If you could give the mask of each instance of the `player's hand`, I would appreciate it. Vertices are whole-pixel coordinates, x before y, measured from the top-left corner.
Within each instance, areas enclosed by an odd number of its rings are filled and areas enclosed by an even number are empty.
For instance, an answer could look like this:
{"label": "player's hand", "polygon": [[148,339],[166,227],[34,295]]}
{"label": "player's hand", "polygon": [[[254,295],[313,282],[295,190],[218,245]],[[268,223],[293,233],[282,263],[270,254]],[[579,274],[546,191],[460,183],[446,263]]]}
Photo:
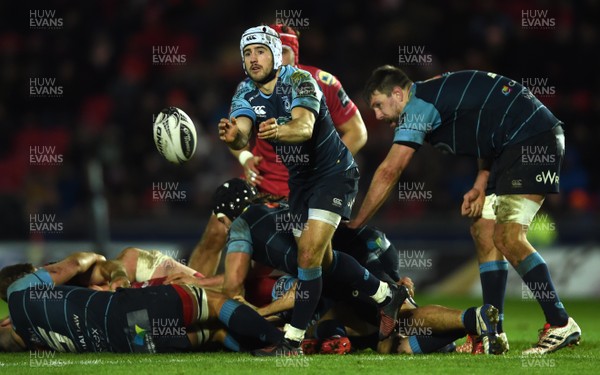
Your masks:
{"label": "player's hand", "polygon": [[349,221],[344,221],[343,223],[350,229],[357,229],[359,226],[355,220],[351,220]]}
{"label": "player's hand", "polygon": [[399,285],[403,285],[407,287],[408,290],[411,297],[414,297],[414,284],[411,278],[407,277],[400,278]]}
{"label": "player's hand", "polygon": [[228,144],[233,143],[236,139],[239,132],[239,127],[238,129],[236,118],[231,116],[231,119],[221,118],[218,126],[219,134],[219,138],[223,141]]}
{"label": "player's hand", "polygon": [[237,295],[232,298],[233,299],[239,302],[248,306],[254,310],[257,311],[260,309],[258,307],[250,303],[241,295]]}
{"label": "player's hand", "polygon": [[91,285],[87,288],[94,290],[99,291],[110,291],[110,287],[109,284],[105,283],[107,284],[95,285]]}
{"label": "player's hand", "polygon": [[0,327],[7,327],[11,325],[11,321],[10,316],[7,316],[7,317],[0,319]]}
{"label": "player's hand", "polygon": [[477,189],[473,188],[463,196],[463,202],[461,208],[461,215],[471,218],[475,218],[480,217],[482,212],[485,199],[485,194],[481,191]]}
{"label": "player's hand", "polygon": [[258,138],[268,140],[268,139],[277,140],[279,132],[279,126],[277,123],[275,118],[271,118],[267,120],[260,123],[259,126],[258,132],[257,134]]}
{"label": "player's hand", "polygon": [[164,280],[163,285],[176,284],[182,285],[186,284],[191,285],[196,285],[201,286],[199,282],[200,280],[194,276],[181,272],[177,273],[175,273],[170,275]]}
{"label": "player's hand", "polygon": [[264,178],[260,174],[260,172],[257,167],[264,158],[261,156],[254,156],[249,158],[244,165],[244,171],[247,182],[254,186],[261,184]]}
{"label": "player's hand", "polygon": [[116,291],[116,289],[121,288],[129,288],[131,285],[129,279],[125,276],[119,276],[115,278],[109,283],[109,289],[112,291]]}

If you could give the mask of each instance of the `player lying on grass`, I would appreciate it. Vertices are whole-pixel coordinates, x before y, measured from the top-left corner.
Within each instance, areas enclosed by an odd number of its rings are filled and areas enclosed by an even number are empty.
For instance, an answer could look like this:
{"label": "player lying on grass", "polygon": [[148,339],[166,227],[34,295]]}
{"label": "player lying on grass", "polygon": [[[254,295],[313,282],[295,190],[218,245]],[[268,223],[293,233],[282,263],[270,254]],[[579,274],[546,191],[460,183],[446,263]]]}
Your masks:
{"label": "player lying on grass", "polygon": [[[297,248],[291,233],[277,230],[277,222],[284,222],[288,211],[282,203],[253,204],[249,206],[236,218],[233,212],[220,212],[219,207],[231,207],[230,203],[240,201],[232,190],[239,189],[243,191],[245,182],[239,179],[239,184],[228,181],[215,195],[215,212],[222,213],[220,220],[231,228],[226,249],[227,253],[225,262],[224,291],[230,296],[235,296],[243,293],[243,284],[252,260],[291,274],[297,272],[296,264]],[[345,299],[357,303],[353,296],[355,289],[372,299],[373,294],[368,292],[369,283],[375,284],[372,290],[381,282],[375,278],[354,259],[346,254],[334,250],[329,261],[329,266],[325,268],[323,295],[333,300]],[[486,353],[503,353],[503,343],[495,333],[495,323],[498,318],[496,309],[489,304],[481,308],[467,310],[464,314],[464,321],[471,333],[485,336],[483,342]],[[295,299],[306,292],[300,289],[293,292],[288,300],[288,309],[293,307]],[[195,283],[199,282],[192,278],[175,275],[166,279]],[[348,277],[348,269],[357,269],[360,276]],[[453,341],[456,337],[443,337],[446,341],[440,348]],[[483,324],[484,329],[478,328],[477,324]],[[462,330],[460,337],[464,336],[464,325]],[[225,195],[223,190],[230,193]]]}
{"label": "player lying on grass", "polygon": [[[118,262],[110,262],[108,267],[95,267],[106,262],[103,256],[92,253],[76,253],[59,262],[39,268],[10,266],[0,271],[1,279],[13,281],[0,294],[7,299],[12,326],[0,326],[0,351],[17,351],[47,349],[65,352],[142,352],[146,353],[188,351],[198,347],[209,340],[208,328],[225,326],[228,331],[227,340],[241,348],[254,348],[277,343],[283,339],[283,334],[250,308],[219,293],[190,285],[172,285],[154,286],[141,289],[121,288],[116,287],[128,283],[126,272]],[[116,292],[96,290],[64,284],[80,277],[93,279],[96,272],[100,273],[110,270],[111,288],[116,288]]]}
{"label": "player lying on grass", "polygon": [[[336,302],[324,296],[314,317],[314,323],[308,331],[308,338],[302,343],[306,353],[336,353],[341,354],[349,352],[351,346],[345,333],[350,332],[352,346],[356,348],[371,348],[383,354],[398,353],[421,354],[452,351],[454,341],[469,334],[476,337],[480,347],[473,353],[480,354],[504,354],[507,345],[506,341],[497,336],[496,327],[498,320],[498,310],[490,305],[459,310],[437,305],[430,305],[418,307],[410,300],[405,301],[400,311],[398,333],[387,339],[379,342],[377,338],[377,321],[371,318],[375,316],[372,306],[350,299]],[[288,311],[293,307],[294,301],[293,295],[296,291],[296,279],[286,274],[278,280],[273,290],[273,302],[266,306],[259,308],[250,305],[260,314],[267,317],[277,316],[279,320],[284,322],[289,319]],[[413,289],[412,280],[404,277],[401,281]]]}

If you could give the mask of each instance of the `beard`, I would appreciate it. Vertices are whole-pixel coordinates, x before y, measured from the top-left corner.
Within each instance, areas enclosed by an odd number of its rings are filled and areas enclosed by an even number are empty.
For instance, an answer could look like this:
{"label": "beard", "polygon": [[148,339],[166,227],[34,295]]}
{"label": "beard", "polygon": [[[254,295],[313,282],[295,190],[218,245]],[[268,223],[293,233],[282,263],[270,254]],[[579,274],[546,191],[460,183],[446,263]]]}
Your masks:
{"label": "beard", "polygon": [[262,69],[256,72],[250,71],[252,70],[247,70],[248,74],[249,77],[255,82],[260,84],[264,84],[270,81],[275,77],[276,73],[276,72],[271,65],[271,67],[267,69]]}

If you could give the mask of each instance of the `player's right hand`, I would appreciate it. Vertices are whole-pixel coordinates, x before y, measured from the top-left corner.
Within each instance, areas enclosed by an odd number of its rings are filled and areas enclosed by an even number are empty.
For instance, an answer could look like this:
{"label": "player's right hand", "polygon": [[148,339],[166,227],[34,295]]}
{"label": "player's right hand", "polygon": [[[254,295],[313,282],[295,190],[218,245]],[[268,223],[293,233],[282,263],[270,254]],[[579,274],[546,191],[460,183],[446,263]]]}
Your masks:
{"label": "player's right hand", "polygon": [[260,172],[257,167],[264,158],[261,156],[254,156],[249,158],[244,165],[244,169],[245,175],[247,182],[254,186],[261,184],[263,180],[263,176],[260,175]]}
{"label": "player's right hand", "polygon": [[463,203],[461,206],[461,215],[471,218],[475,218],[480,217],[482,212],[485,200],[485,193],[477,189],[473,188],[463,196]]}
{"label": "player's right hand", "polygon": [[227,143],[232,143],[236,140],[239,129],[237,125],[236,118],[231,116],[231,119],[221,118],[218,125],[219,133],[219,138],[223,141]]}

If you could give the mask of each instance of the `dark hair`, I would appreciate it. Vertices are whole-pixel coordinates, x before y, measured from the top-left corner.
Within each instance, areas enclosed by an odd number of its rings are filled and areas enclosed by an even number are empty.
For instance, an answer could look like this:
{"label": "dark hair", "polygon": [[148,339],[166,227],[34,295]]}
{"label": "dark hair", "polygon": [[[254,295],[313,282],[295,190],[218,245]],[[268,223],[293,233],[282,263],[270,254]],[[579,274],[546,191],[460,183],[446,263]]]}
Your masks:
{"label": "dark hair", "polygon": [[0,298],[5,301],[7,301],[7,290],[11,284],[28,274],[35,272],[35,269],[32,264],[28,263],[22,263],[4,267],[0,272]]}
{"label": "dark hair", "polygon": [[413,83],[403,70],[397,67],[390,65],[385,65],[375,69],[367,81],[364,90],[364,97],[368,104],[369,103],[372,95],[375,91],[382,93],[388,96],[390,95],[394,87],[398,86],[404,89],[410,86]]}

